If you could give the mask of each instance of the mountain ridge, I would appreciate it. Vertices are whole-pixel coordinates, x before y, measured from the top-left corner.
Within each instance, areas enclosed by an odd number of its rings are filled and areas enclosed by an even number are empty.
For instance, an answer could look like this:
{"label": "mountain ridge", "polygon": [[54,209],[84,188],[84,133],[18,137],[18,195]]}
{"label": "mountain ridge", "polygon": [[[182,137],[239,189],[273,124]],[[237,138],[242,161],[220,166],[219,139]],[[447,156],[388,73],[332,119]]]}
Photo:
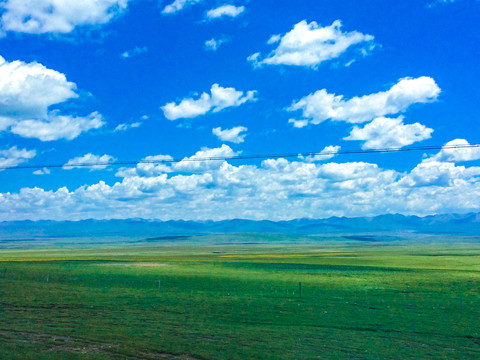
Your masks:
{"label": "mountain ridge", "polygon": [[250,232],[255,233],[275,233],[308,235],[329,234],[381,233],[402,233],[467,235],[471,236],[480,234],[480,213],[469,213],[465,214],[451,214],[431,215],[423,217],[394,214],[388,214],[371,217],[333,217],[322,219],[311,219],[305,218],[279,221],[263,220],[234,219],[217,221],[209,220],[204,221],[174,220],[163,221],[159,220],[135,218],[129,219],[89,219],[74,221],[41,220],[35,221],[29,220],[0,222],[0,238],[7,239],[29,237],[39,238],[52,237],[98,237],[102,236],[147,237],[166,235],[199,235],[204,234]]}

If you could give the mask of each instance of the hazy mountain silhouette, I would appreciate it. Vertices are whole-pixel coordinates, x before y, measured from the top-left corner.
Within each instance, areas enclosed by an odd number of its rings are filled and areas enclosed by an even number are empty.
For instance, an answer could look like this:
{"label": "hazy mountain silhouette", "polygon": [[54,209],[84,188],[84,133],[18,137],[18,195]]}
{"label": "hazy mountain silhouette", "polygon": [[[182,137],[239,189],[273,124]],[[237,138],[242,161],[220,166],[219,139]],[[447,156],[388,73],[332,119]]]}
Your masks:
{"label": "hazy mountain silhouette", "polygon": [[422,217],[391,214],[372,217],[359,217],[355,218],[335,217],[324,219],[297,219],[289,221],[272,221],[264,220],[260,221],[240,219],[217,221],[163,221],[139,219],[109,220],[53,221],[46,220],[38,221],[18,221],[0,222],[0,238],[6,239],[21,238],[70,237],[96,237],[111,236],[134,237],[149,237],[179,235],[190,235],[243,232],[297,234],[305,235],[324,234],[393,233],[445,234],[458,235],[480,235],[480,213],[469,213],[467,214],[448,214]]}

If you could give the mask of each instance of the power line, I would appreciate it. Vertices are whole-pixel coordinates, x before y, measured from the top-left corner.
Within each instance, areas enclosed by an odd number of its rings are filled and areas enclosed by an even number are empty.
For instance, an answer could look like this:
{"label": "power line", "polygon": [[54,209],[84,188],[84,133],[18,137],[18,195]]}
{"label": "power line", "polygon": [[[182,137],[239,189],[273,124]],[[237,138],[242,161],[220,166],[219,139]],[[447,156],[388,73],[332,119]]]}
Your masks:
{"label": "power line", "polygon": [[456,145],[427,146],[396,148],[384,148],[376,149],[354,150],[323,151],[319,152],[295,153],[271,154],[249,155],[239,155],[228,157],[195,157],[179,159],[180,158],[164,159],[147,159],[127,161],[95,162],[84,162],[65,164],[48,164],[26,165],[21,165],[9,167],[0,167],[0,170],[34,169],[51,168],[63,168],[105,166],[118,166],[127,165],[150,164],[169,164],[183,162],[227,161],[230,160],[244,160],[289,158],[296,157],[323,156],[348,155],[357,154],[384,153],[406,152],[451,149],[480,148],[480,144],[460,144]]}

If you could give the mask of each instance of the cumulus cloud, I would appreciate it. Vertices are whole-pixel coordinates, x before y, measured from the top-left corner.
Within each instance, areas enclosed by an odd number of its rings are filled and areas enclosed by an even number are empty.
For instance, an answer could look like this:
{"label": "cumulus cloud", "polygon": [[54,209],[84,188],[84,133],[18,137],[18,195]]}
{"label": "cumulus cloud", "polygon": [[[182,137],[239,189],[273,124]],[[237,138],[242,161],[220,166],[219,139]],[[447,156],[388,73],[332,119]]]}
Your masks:
{"label": "cumulus cloud", "polygon": [[128,58],[148,52],[148,48],[146,47],[136,47],[132,49],[125,51],[124,52],[120,54],[120,57],[125,59]]}
{"label": "cumulus cloud", "polygon": [[330,159],[337,155],[341,148],[340,146],[326,146],[322,151],[317,154],[304,157],[303,156],[299,156],[299,158],[304,160],[307,162],[312,162],[329,160]]}
{"label": "cumulus cloud", "polygon": [[167,173],[180,173],[184,172],[188,173],[192,173],[212,170],[217,169],[224,164],[226,159],[237,156],[242,152],[236,152],[227,145],[223,144],[221,147],[215,148],[204,147],[192,156],[186,157],[180,161],[175,161],[174,158],[168,155],[161,155],[149,156],[144,159],[134,168],[121,168],[116,175],[118,177],[146,176],[158,176]]}
{"label": "cumulus cloud", "polygon": [[240,134],[247,131],[248,130],[247,128],[242,126],[238,126],[230,129],[221,130],[223,129],[221,127],[213,128],[211,133],[218,137],[221,141],[224,141],[236,143],[240,143],[244,142],[244,137],[245,139],[246,134]]}
{"label": "cumulus cloud", "polygon": [[181,118],[193,118],[211,112],[218,112],[229,107],[237,107],[247,102],[256,100],[256,90],[247,91],[245,96],[243,91],[239,91],[231,87],[229,88],[224,88],[217,84],[213,84],[211,88],[211,94],[203,92],[198,99],[188,98],[184,98],[177,104],[173,102],[168,103],[161,108],[166,118],[170,120],[175,120]]}
{"label": "cumulus cloud", "polygon": [[64,74],[48,68],[36,62],[28,63],[17,61],[8,62],[0,55],[0,116],[4,117],[15,116],[46,116],[48,112],[48,107],[78,97],[76,91],[76,84],[68,81]]}
{"label": "cumulus cloud", "polygon": [[205,49],[208,50],[215,51],[223,44],[229,41],[230,40],[226,37],[224,37],[217,39],[213,38],[205,42]]}
{"label": "cumulus cloud", "polygon": [[51,141],[61,139],[72,140],[84,132],[102,127],[105,123],[101,114],[94,112],[85,117],[62,116],[54,112],[51,113],[45,118],[41,120],[22,120],[11,126],[11,132],[26,138],[35,138],[44,141]]}
{"label": "cumulus cloud", "polygon": [[429,159],[428,161],[453,162],[458,162],[478,160],[480,159],[480,147],[469,147],[470,145],[468,141],[464,139],[456,139],[446,143],[445,145],[439,153]]}
{"label": "cumulus cloud", "polygon": [[[430,189],[442,188],[434,196],[441,196],[441,194],[453,188],[463,189],[466,193],[458,193],[459,199],[455,199],[452,197],[451,201],[466,201],[469,207],[475,200],[473,200],[478,193],[478,189],[470,193],[467,191],[472,191],[471,187],[480,185],[480,167],[476,166],[469,167],[455,165],[456,162],[472,161],[480,159],[480,149],[475,147],[471,147],[467,140],[463,139],[456,139],[449,142],[436,154],[426,158],[408,173],[401,178],[398,183],[400,187],[413,187],[422,188],[422,192],[434,192]],[[471,194],[472,198],[468,198]]]}
{"label": "cumulus cloud", "polygon": [[79,26],[90,26],[106,24],[116,16],[122,13],[127,7],[128,0],[65,0],[61,1],[57,0],[34,0],[30,1],[20,0],[5,0],[0,3],[0,8],[4,10],[0,20],[1,30],[6,31],[35,34],[52,33],[69,33]]}
{"label": "cumulus cloud", "polygon": [[463,166],[457,166],[453,163],[431,160],[427,161],[423,161],[418,165],[408,174],[400,180],[399,184],[402,186],[411,187],[439,187],[443,188],[454,187],[467,183],[477,183],[477,179],[474,178],[480,175],[480,167],[473,167],[467,168]]}
{"label": "cumulus cloud", "polygon": [[193,172],[204,171],[219,168],[226,161],[222,159],[238,156],[241,152],[236,152],[231,149],[228,145],[223,144],[220,148],[211,148],[203,147],[200,151],[196,152],[193,156],[185,158],[179,162],[171,164],[173,171]]}
{"label": "cumulus cloud", "polygon": [[302,120],[297,120],[292,118],[288,120],[288,123],[290,123],[296,128],[302,128],[307,126],[309,122],[309,121],[304,119]]}
{"label": "cumulus cloud", "polygon": [[35,175],[46,175],[51,173],[51,171],[47,168],[41,168],[43,169],[36,170],[32,173]]}
{"label": "cumulus cloud", "polygon": [[165,14],[174,14],[184,9],[185,8],[198,3],[202,1],[203,0],[175,0],[174,2],[168,5],[163,9],[162,13]]}
{"label": "cumulus cloud", "polygon": [[303,66],[316,68],[323,62],[337,58],[347,52],[350,48],[354,48],[363,56],[368,54],[374,48],[374,36],[363,34],[357,31],[345,32],[341,30],[342,24],[340,20],[334,21],[332,25],[323,27],[313,21],[310,23],[304,20],[295,25],[291,31],[285,34],[272,35],[266,44],[278,44],[277,48],[264,57],[259,53],[252,54],[248,58],[255,66],[268,65],[280,65]]}
{"label": "cumulus cloud", "polygon": [[351,131],[349,136],[342,138],[345,140],[354,140],[365,141],[362,145],[362,149],[396,148],[400,148],[423,140],[431,138],[432,129],[425,126],[419,123],[407,124],[403,124],[403,116],[396,118],[392,118],[380,117],[367,124],[362,128],[355,126]]}
{"label": "cumulus cloud", "polygon": [[287,110],[292,112],[301,110],[304,120],[308,120],[312,124],[318,124],[328,119],[336,121],[345,121],[351,123],[361,123],[370,121],[377,117],[396,114],[403,112],[409,107],[416,103],[426,103],[435,101],[440,93],[440,89],[434,80],[430,77],[423,76],[418,78],[405,78],[401,79],[394,85],[389,90],[359,97],[354,97],[348,100],[344,99],[343,95],[337,95],[328,93],[326,89],[319,90],[293,103]]}
{"label": "cumulus cloud", "polygon": [[99,112],[94,112],[87,116],[61,115],[58,110],[49,108],[79,97],[76,91],[76,84],[68,81],[64,74],[48,68],[36,62],[28,63],[17,61],[8,62],[0,55],[0,131],[8,131],[24,137],[35,138],[45,141],[56,140],[62,138],[70,140],[92,129],[97,129],[105,124]]}
{"label": "cumulus cloud", "polygon": [[[92,154],[90,153],[85,154],[85,155],[71,159],[63,166],[63,169],[70,170],[75,168],[79,168],[90,169],[90,171],[97,170],[101,170],[105,169],[108,165],[116,160],[115,158],[111,156],[106,154],[101,156]],[[90,166],[88,165],[93,164]]]}
{"label": "cumulus cloud", "polygon": [[36,151],[34,150],[19,149],[15,146],[8,149],[0,150],[0,171],[5,170],[3,169],[17,166],[22,163],[27,162],[32,158],[36,156]]}
{"label": "cumulus cloud", "polygon": [[[125,131],[132,128],[137,128],[141,126],[143,124],[140,122],[136,122],[129,124],[123,123],[118,125],[114,130],[116,132],[121,131]],[[148,120],[148,117],[147,118]]]}
{"label": "cumulus cloud", "polygon": [[[411,170],[400,173],[393,170],[382,168],[376,164],[361,161],[339,162],[326,162],[290,161],[286,159],[268,159],[258,164],[233,164],[222,159],[239,154],[227,146],[211,149],[205,148],[180,163],[171,163],[172,157],[165,155],[157,155],[150,158],[165,162],[161,164],[139,164],[133,168],[120,169],[117,175],[120,179],[109,184],[103,181],[73,189],[62,187],[55,191],[49,191],[39,188],[23,188],[18,193],[0,193],[0,218],[4,220],[35,219],[127,218],[136,217],[168,219],[216,220],[238,218],[282,220],[297,218],[320,218],[332,216],[371,216],[387,213],[398,213],[414,215],[425,215],[441,212],[464,212],[480,210],[480,167],[457,166],[454,162],[425,159]],[[205,158],[219,158],[208,163]]]}
{"label": "cumulus cloud", "polygon": [[223,5],[216,8],[209,10],[206,15],[208,19],[215,19],[223,17],[232,17],[232,18],[236,17],[241,14],[245,11],[245,7],[243,6],[225,5]]}
{"label": "cumulus cloud", "polygon": [[134,168],[121,167],[114,176],[123,178],[128,177],[134,177],[138,176],[145,177],[143,176],[152,177],[161,175],[165,173],[169,173],[173,171],[172,167],[170,166],[174,160],[172,156],[168,155],[152,155],[145,158]]}
{"label": "cumulus cloud", "polygon": [[152,156],[148,156],[141,161],[135,168],[127,168],[123,167],[118,170],[115,176],[120,177],[144,176],[151,177],[156,176],[173,171],[170,165],[174,159],[169,155],[156,155]]}

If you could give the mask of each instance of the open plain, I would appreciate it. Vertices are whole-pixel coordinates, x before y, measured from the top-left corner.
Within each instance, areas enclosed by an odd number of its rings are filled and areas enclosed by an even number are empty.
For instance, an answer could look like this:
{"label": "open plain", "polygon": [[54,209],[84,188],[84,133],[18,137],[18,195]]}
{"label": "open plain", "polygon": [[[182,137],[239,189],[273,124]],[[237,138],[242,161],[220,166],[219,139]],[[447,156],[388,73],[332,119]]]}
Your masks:
{"label": "open plain", "polygon": [[441,239],[434,241],[360,241],[337,238],[294,237],[256,234],[231,234],[188,238],[177,241],[168,239],[124,245],[107,242],[64,246],[46,241],[36,245],[16,243],[3,244],[0,253],[0,350],[2,359],[315,359],[480,359],[480,245],[477,238]]}

